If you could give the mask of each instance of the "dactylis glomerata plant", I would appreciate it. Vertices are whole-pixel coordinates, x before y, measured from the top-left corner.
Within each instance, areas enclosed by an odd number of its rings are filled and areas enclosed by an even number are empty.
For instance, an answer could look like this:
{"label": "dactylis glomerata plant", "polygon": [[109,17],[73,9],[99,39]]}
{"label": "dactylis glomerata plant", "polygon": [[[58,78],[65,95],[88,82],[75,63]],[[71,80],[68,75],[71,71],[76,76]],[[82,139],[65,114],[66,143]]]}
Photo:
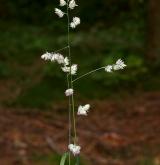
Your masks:
{"label": "dactylis glomerata plant", "polygon": [[[73,79],[73,77],[77,72],[78,69],[77,64],[72,64],[71,53],[70,31],[70,29],[73,29],[77,27],[80,23],[81,22],[79,17],[74,17],[70,22],[70,11],[74,9],[74,8],[78,6],[75,1],[76,0],[60,0],[60,7],[66,6],[66,13],[61,10],[57,8],[55,8],[55,14],[57,14],[59,18],[66,16],[68,21],[67,27],[68,27],[67,41],[68,40],[67,46],[52,53],[48,53],[48,52],[42,55],[41,58],[47,61],[56,62],[61,66],[62,71],[66,73],[67,84],[68,88],[65,92],[66,97],[68,97],[69,103],[69,137],[68,152],[63,155],[60,164],[61,165],[65,164],[66,159],[68,156],[69,160],[68,163],[71,164],[71,154],[73,154],[77,158],[80,153],[81,147],[78,145],[76,129],[76,114],[79,115],[87,116],[87,114],[90,108],[90,104],[83,105],[79,105],[77,112],[76,112],[75,108],[74,97],[75,90],[74,89],[74,82],[97,71],[104,69],[104,71],[109,72],[120,70],[126,67],[125,63],[120,59],[118,59],[115,64],[104,66],[86,73],[79,77],[75,79]],[[68,56],[64,57],[63,55],[58,52],[60,52],[65,49],[68,49]]]}

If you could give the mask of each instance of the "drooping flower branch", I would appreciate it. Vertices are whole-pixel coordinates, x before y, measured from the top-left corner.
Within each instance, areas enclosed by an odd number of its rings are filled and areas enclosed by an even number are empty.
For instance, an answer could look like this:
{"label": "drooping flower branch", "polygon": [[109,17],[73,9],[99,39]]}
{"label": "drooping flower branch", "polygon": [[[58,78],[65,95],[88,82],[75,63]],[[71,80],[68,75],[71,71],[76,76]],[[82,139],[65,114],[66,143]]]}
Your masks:
{"label": "drooping flower branch", "polygon": [[111,65],[104,66],[91,71],[84,74],[73,80],[73,83],[80,79],[89,75],[98,71],[102,70],[102,69],[106,71],[107,72],[113,72],[111,71],[115,70],[113,71],[120,70],[124,69],[127,65],[120,59],[118,59],[115,64]]}
{"label": "drooping flower branch", "polygon": [[[78,80],[91,74],[98,71],[102,70],[102,69],[107,72],[111,72],[123,69],[127,66],[126,65],[121,59],[119,59],[114,63],[116,64],[112,64],[105,66],[101,67],[86,73],[82,75],[75,79],[73,79],[73,77],[77,72],[78,68],[78,64],[72,64],[71,51],[70,30],[70,28],[75,29],[81,22],[80,18],[76,16],[72,18],[72,21],[70,21],[70,11],[74,9],[74,8],[78,6],[75,1],[76,0],[60,0],[59,4],[60,8],[66,6],[66,12],[62,11],[61,9],[55,8],[55,14],[60,18],[61,18],[65,16],[67,17],[67,30],[68,28],[67,37],[67,46],[56,51],[51,53],[47,52],[42,55],[41,58],[46,61],[57,62],[60,66],[62,71],[66,74],[67,84],[67,88],[65,92],[64,92],[67,98],[68,96],[69,108],[69,136],[68,149],[69,165],[70,165],[71,161],[70,154],[71,153],[75,156],[80,154],[81,147],[77,144],[76,120],[76,114],[78,115],[87,116],[90,108],[90,104],[82,105],[84,106],[80,105],[78,107],[77,114],[75,111],[75,106],[74,93],[76,92],[74,89],[74,82],[78,81]],[[68,54],[65,58],[62,54],[58,53],[65,49],[66,49],[68,50]],[[64,163],[64,157],[66,157],[65,153],[63,158],[62,156],[62,160]],[[72,134],[73,132],[73,136],[72,138]]]}

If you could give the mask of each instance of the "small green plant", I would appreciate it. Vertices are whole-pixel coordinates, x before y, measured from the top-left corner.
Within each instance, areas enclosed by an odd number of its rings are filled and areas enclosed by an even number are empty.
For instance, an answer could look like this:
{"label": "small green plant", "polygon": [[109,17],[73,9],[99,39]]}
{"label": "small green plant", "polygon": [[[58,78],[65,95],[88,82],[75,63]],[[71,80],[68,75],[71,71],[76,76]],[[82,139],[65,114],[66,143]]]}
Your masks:
{"label": "small green plant", "polygon": [[[98,71],[103,70],[109,73],[119,70],[124,69],[126,66],[123,61],[119,59],[113,64],[108,65],[101,67],[98,68],[88,72],[74,79],[73,76],[76,75],[78,69],[78,65],[72,63],[71,52],[71,46],[70,29],[75,29],[81,22],[80,18],[78,17],[73,17],[72,21],[71,22],[70,15],[70,11],[74,9],[74,8],[78,6],[75,1],[76,0],[70,0],[64,1],[66,0],[60,0],[60,7],[62,7],[66,6],[66,12],[63,12],[61,9],[55,8],[55,13],[61,18],[65,16],[67,17],[67,44],[66,46],[51,53],[46,53],[41,56],[41,58],[47,61],[55,62],[59,64],[61,66],[61,70],[66,74],[67,86],[67,88],[65,92],[66,97],[68,97],[69,106],[69,132],[68,151],[63,155],[61,160],[60,165],[64,165],[68,157],[68,164],[71,165],[71,155],[72,153],[74,157],[75,155],[76,165],[80,164],[79,163],[79,156],[81,148],[78,144],[77,131],[76,126],[76,117],[75,102],[74,93],[75,95],[74,83],[76,83],[81,79],[90,75]],[[87,116],[90,108],[90,104],[85,104],[87,105],[80,105],[78,106],[77,115]],[[61,54],[59,53],[64,50],[67,49],[69,54],[65,57]]]}

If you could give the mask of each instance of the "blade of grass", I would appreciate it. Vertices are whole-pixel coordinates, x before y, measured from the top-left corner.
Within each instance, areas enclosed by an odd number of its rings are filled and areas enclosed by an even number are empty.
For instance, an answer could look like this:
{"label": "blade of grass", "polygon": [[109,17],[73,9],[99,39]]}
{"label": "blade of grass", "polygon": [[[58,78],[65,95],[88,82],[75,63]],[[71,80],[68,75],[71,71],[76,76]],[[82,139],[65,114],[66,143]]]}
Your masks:
{"label": "blade of grass", "polygon": [[66,159],[68,155],[68,151],[66,154],[65,152],[62,156],[60,163],[60,165],[65,165]]}
{"label": "blade of grass", "polygon": [[79,165],[80,163],[80,157],[78,155],[76,158],[76,164],[74,165]]}

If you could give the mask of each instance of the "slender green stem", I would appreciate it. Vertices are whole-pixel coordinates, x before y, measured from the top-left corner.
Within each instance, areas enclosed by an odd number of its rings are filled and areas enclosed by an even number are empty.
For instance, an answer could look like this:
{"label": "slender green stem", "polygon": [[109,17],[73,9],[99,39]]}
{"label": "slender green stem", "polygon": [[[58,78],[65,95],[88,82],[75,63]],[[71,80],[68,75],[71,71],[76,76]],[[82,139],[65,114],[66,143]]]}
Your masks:
{"label": "slender green stem", "polygon": [[[71,97],[69,97],[69,144],[71,144],[71,133],[72,129],[71,131],[72,127],[71,124],[72,126],[71,116],[72,106]],[[69,28],[68,30],[67,37],[68,41],[67,44],[68,42],[67,46],[68,44],[69,58],[71,61],[70,51],[70,47],[69,43],[70,45],[69,40],[70,40],[69,37]],[[69,77],[69,74],[67,74],[67,77],[68,89],[70,88],[71,84]],[[71,164],[71,155],[69,151],[69,165]],[[69,3],[67,0],[67,12],[68,14],[68,3]],[[69,22],[68,18],[69,19],[68,17],[70,16],[67,14],[67,19]],[[68,24],[67,25],[68,27]]]}
{"label": "slender green stem", "polygon": [[77,78],[72,81],[72,83],[76,82],[78,80],[91,74],[97,71],[101,70],[105,68],[105,66],[103,67],[101,67],[86,73],[87,74],[84,74]]}
{"label": "slender green stem", "polygon": [[[71,54],[70,39],[70,23],[69,8],[69,0],[67,2],[67,13],[68,27],[68,38],[67,36],[68,40],[68,47],[69,53],[70,67],[70,86],[74,91],[74,87],[72,81],[71,66],[72,63],[71,58]],[[72,95],[71,98],[72,114],[73,116],[73,122],[74,136],[74,144],[76,144],[77,135],[76,134],[76,126],[75,111],[75,106],[74,99],[74,95]]]}
{"label": "slender green stem", "polygon": [[[68,103],[69,107],[69,113],[68,117],[69,123],[69,133],[68,131],[69,135],[69,141],[68,141],[70,145],[71,143],[71,128],[72,130],[71,125],[71,107],[72,109],[71,104],[71,100],[69,96],[69,105]],[[69,75],[68,73],[67,75],[67,84],[68,90],[70,88]],[[69,165],[71,164],[71,155],[69,151]]]}

